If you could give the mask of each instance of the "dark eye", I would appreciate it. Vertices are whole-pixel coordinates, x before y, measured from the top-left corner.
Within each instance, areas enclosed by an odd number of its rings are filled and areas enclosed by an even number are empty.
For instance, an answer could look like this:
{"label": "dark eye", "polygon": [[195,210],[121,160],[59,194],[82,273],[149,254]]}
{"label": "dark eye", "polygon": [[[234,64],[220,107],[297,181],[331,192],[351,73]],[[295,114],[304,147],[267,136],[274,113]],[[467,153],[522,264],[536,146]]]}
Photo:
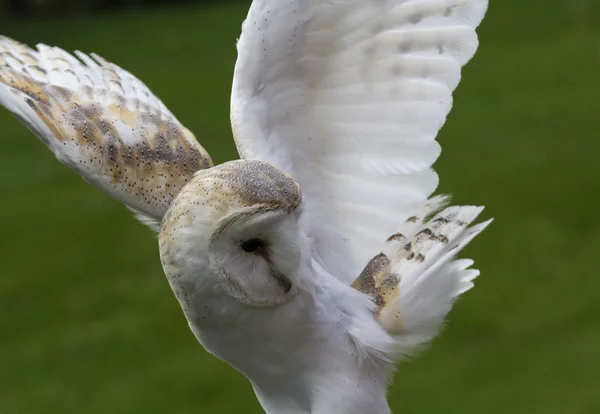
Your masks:
{"label": "dark eye", "polygon": [[261,248],[263,247],[264,243],[262,239],[258,238],[251,238],[245,240],[240,243],[241,247],[245,252],[252,253],[257,251]]}

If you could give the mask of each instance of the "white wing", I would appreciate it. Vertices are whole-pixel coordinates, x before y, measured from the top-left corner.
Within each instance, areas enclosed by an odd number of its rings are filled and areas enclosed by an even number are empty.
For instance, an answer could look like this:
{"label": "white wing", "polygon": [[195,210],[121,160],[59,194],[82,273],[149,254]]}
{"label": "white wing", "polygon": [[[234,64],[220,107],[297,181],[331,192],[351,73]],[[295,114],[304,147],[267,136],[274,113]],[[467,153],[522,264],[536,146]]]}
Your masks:
{"label": "white wing", "polygon": [[453,104],[451,94],[459,82],[461,68],[473,55],[479,45],[475,30],[485,14],[488,0],[254,0],[240,38],[232,96],[231,121],[241,157],[261,159],[289,172],[301,184],[305,197],[308,235],[314,236],[314,255],[333,275],[351,282],[370,258],[378,252],[389,235],[399,230],[406,219],[421,210],[425,201],[437,187],[438,178],[431,166],[441,152],[435,138]]}
{"label": "white wing", "polygon": [[0,104],[9,110],[40,138],[55,153],[57,159],[80,174],[86,180],[106,193],[142,214],[142,220],[151,225],[162,218],[173,198],[198,169],[213,166],[210,157],[198,143],[190,131],[184,128],[162,103],[144,84],[127,72],[95,55],[94,59],[76,51],[79,60],[59,48],[41,45],[35,50],[5,37],[0,37]]}

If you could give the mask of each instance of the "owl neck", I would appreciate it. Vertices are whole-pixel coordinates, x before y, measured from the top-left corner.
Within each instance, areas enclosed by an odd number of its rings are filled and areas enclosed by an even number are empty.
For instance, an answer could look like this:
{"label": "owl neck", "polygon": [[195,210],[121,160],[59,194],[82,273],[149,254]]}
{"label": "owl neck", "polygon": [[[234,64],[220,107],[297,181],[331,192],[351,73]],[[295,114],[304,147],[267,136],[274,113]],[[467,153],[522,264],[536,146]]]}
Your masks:
{"label": "owl neck", "polygon": [[[318,287],[317,292],[303,292],[291,302],[279,308],[276,315],[271,315],[267,321],[260,317],[255,321],[246,317],[243,326],[228,333],[237,337],[226,338],[221,331],[211,338],[205,334],[201,340],[206,348],[233,366],[249,379],[262,406],[267,413],[356,414],[386,414],[390,412],[386,399],[386,392],[389,376],[393,366],[390,349],[393,341],[377,323],[362,296],[358,296],[347,285],[337,286],[335,282],[329,281]],[[227,344],[243,344],[243,348],[230,348]]]}
{"label": "owl neck", "polygon": [[342,413],[347,414],[390,414],[390,410],[386,399],[387,375],[382,375],[378,372],[371,373],[367,370],[341,370],[339,364],[348,363],[353,361],[344,361],[338,358],[336,364],[323,364],[321,368],[315,372],[291,373],[283,373],[282,378],[275,382],[273,376],[267,380],[251,381],[256,395],[260,403],[267,414],[283,413],[324,414]]}
{"label": "owl neck", "polygon": [[248,373],[258,399],[267,413],[354,414],[386,414],[390,413],[386,398],[386,392],[391,365],[382,361],[372,359],[369,361],[361,360],[360,352],[350,336],[333,321],[328,321],[329,325],[321,324],[325,329],[320,337],[310,337],[304,334],[295,344],[302,343],[302,338],[306,341],[302,347],[298,347],[290,354],[281,354],[274,363],[262,372]]}

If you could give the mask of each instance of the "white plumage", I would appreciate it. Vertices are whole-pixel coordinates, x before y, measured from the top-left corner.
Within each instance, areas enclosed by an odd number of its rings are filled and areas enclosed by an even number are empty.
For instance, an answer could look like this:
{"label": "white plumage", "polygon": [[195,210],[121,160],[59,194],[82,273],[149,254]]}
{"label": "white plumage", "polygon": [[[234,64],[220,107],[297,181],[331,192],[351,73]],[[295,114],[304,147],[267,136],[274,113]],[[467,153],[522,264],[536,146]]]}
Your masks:
{"label": "white plumage", "polygon": [[[327,269],[340,279],[351,282],[390,234],[400,230],[403,222],[419,208],[437,187],[438,179],[431,167],[441,151],[435,138],[451,107],[453,91],[460,79],[460,68],[473,56],[478,44],[474,29],[482,20],[488,1],[441,0],[335,1],[284,1],[254,0],[238,44],[239,56],[234,77],[231,118],[238,149],[243,157],[261,159],[289,172],[300,184],[306,197],[307,227],[316,237],[316,253]],[[335,253],[329,247],[336,246]]]}
{"label": "white plumage", "polygon": [[471,269],[472,260],[454,260],[457,253],[490,222],[469,227],[483,209],[479,207],[444,207],[445,197],[430,198],[439,181],[432,167],[441,150],[435,138],[452,106],[452,93],[460,81],[460,70],[479,46],[475,30],[487,10],[487,0],[254,0],[237,46],[239,55],[232,88],[231,117],[233,132],[242,160],[214,167],[207,153],[153,94],[134,76],[97,56],[75,55],[41,45],[36,51],[4,37],[0,41],[0,102],[48,145],[58,159],[82,175],[89,182],[139,213],[139,217],[158,231],[163,269],[195,335],[208,351],[225,360],[249,378],[264,409],[270,413],[389,413],[385,397],[389,377],[397,360],[436,336],[456,297],[472,287],[479,271]]}

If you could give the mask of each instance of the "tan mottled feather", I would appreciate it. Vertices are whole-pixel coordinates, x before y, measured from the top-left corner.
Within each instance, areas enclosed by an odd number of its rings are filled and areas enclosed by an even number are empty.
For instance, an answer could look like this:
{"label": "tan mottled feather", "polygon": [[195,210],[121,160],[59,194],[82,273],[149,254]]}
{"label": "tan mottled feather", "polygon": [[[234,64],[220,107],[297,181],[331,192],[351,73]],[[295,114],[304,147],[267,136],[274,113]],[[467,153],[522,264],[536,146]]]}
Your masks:
{"label": "tan mottled feather", "polygon": [[153,220],[160,220],[174,198],[196,171],[213,165],[209,155],[196,140],[192,133],[183,126],[149,90],[144,84],[129,73],[95,55],[93,59],[77,51],[78,59],[59,48],[40,45],[35,50],[5,37],[0,37],[0,104],[8,109],[39,137],[55,154],[60,161],[81,174],[83,178],[106,193]]}
{"label": "tan mottled feather", "polygon": [[[461,206],[448,208],[436,215],[430,220],[425,219],[429,214],[424,210],[408,219],[402,230],[403,234],[397,233],[389,238],[381,253],[372,259],[352,285],[355,288],[371,296],[376,304],[377,318],[387,331],[401,337],[411,337],[414,344],[424,343],[437,333],[454,300],[461,294],[473,286],[472,280],[478,275],[478,271],[469,268],[473,262],[463,260],[453,261],[456,255],[468,242],[485,228],[491,220],[474,226],[469,227],[483,209],[482,207]],[[432,206],[436,210],[444,199],[434,199]]]}

